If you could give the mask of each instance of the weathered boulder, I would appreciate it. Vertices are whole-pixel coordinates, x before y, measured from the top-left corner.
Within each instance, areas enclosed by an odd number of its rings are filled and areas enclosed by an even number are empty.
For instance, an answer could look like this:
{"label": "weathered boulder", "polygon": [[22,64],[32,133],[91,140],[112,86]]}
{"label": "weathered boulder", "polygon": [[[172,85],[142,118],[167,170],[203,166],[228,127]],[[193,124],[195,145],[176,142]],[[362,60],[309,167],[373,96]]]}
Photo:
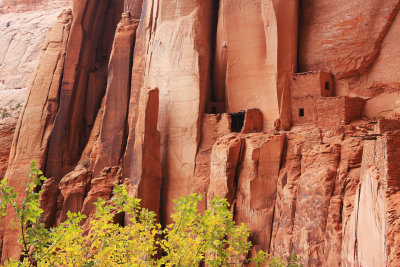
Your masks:
{"label": "weathered boulder", "polygon": [[40,196],[40,205],[44,212],[43,215],[43,222],[46,227],[50,227],[55,226],[56,222],[57,212],[62,209],[58,205],[58,204],[62,198],[60,198],[59,181],[54,178],[49,178],[43,182],[42,187],[43,192]]}
{"label": "weathered boulder", "polygon": [[121,180],[121,169],[118,167],[110,167],[102,169],[98,176],[92,178],[88,187],[81,210],[81,213],[89,217],[95,212],[95,205],[92,203],[97,202],[99,198],[108,201],[112,195],[112,192],[116,185],[120,184]]}
{"label": "weathered boulder", "polygon": [[84,166],[78,165],[76,169],[65,176],[60,180],[59,187],[63,203],[60,215],[58,219],[58,223],[63,221],[67,219],[67,215],[68,211],[76,213],[81,211],[83,206],[84,201],[88,191],[91,181],[92,177],[92,173],[88,171]]}

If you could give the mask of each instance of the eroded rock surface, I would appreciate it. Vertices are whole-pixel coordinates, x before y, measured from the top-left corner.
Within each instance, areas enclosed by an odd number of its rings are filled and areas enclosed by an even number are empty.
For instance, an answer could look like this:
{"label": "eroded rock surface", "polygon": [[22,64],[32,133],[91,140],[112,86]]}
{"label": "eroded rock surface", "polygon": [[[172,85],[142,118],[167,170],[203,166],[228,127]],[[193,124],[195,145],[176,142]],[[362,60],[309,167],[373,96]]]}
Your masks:
{"label": "eroded rock surface", "polygon": [[[67,211],[82,212],[90,217],[94,211],[93,203],[99,197],[109,200],[116,185],[127,185],[130,194],[143,199],[142,204],[158,213],[161,224],[168,224],[173,207],[172,199],[194,192],[204,194],[199,209],[204,211],[215,196],[227,198],[236,221],[246,223],[251,228],[252,256],[260,249],[284,257],[296,251],[306,266],[398,266],[400,262],[400,162],[399,83],[398,62],[399,1],[391,0],[343,1],[249,0],[139,0],[113,1],[75,0],[72,13],[65,12],[50,32],[14,137],[7,176],[18,192],[23,192],[23,184],[16,179],[28,175],[30,160],[35,159],[50,179],[43,184],[44,193],[41,199],[46,226],[53,226],[65,219]],[[2,223],[2,260],[19,255],[15,234]],[[14,1],[21,10],[34,8],[32,4],[40,1]],[[10,12],[10,1],[3,1],[3,13],[7,4]],[[3,126],[13,128],[8,122]],[[51,2],[41,1],[46,6]]]}
{"label": "eroded rock surface", "polygon": [[[27,89],[32,81],[34,72],[39,60],[42,49],[45,44],[47,31],[57,20],[58,15],[66,8],[70,6],[70,1],[63,1],[63,4],[59,4],[49,3],[54,1],[49,1],[47,10],[31,3],[35,9],[25,9],[14,3],[9,3],[4,0],[0,6],[0,82],[0,107],[14,106],[24,102],[27,94]],[[22,13],[2,13],[6,7]],[[31,1],[22,1],[26,3]]]}
{"label": "eroded rock surface", "polygon": [[[101,128],[99,136],[99,146],[96,160],[94,164],[94,174],[96,175],[104,168],[108,166],[117,166],[124,151],[124,139],[128,133],[126,128],[128,107],[129,102],[131,77],[130,71],[131,67],[131,58],[133,53],[134,43],[138,22],[131,18],[130,13],[124,13],[123,17],[117,28],[109,64],[109,77],[104,100],[104,111],[99,119],[101,121]],[[96,98],[99,99],[98,95]]]}
{"label": "eroded rock surface", "polygon": [[[11,185],[15,187],[16,192],[24,193],[24,185],[29,182],[27,174],[30,172],[30,164],[32,160],[36,160],[38,168],[42,169],[45,165],[48,148],[49,138],[52,130],[58,107],[59,95],[59,88],[62,81],[62,77],[64,65],[64,61],[71,25],[72,17],[71,10],[65,10],[59,17],[57,22],[48,33],[46,41],[36,73],[28,94],[28,98],[21,112],[21,115],[17,125],[11,150],[9,162],[6,177]],[[13,215],[10,211],[2,222],[2,230],[4,231],[2,251],[2,260],[12,257],[16,257],[19,252],[15,237],[16,233],[16,229],[10,230],[9,223]]]}
{"label": "eroded rock surface", "polygon": [[335,2],[328,0],[317,1],[307,0],[302,2],[302,24],[300,32],[299,53],[299,63],[300,71],[321,70],[334,73],[336,77],[335,82],[337,95],[345,95],[358,96],[369,99],[365,112],[367,116],[371,118],[379,114],[385,116],[393,116],[398,113],[398,104],[399,74],[393,71],[399,63],[398,54],[398,34],[400,30],[400,18],[398,14],[400,7],[400,2],[396,0],[343,1]]}
{"label": "eroded rock surface", "polygon": [[23,12],[42,9],[50,9],[64,7],[70,5],[71,5],[72,0],[2,0],[2,2],[0,2],[0,14],[2,13]]}
{"label": "eroded rock surface", "polygon": [[12,111],[13,110],[4,109],[2,110],[4,118],[0,119],[0,145],[1,149],[0,154],[0,179],[4,178],[8,165],[10,151],[16,126],[18,121],[18,116],[20,111],[20,107],[16,110]]}
{"label": "eroded rock surface", "polygon": [[288,104],[290,78],[296,70],[296,63],[297,51],[296,47],[297,39],[297,27],[298,1],[294,0],[272,1],[268,0],[258,1],[238,1],[222,0],[219,5],[218,22],[216,41],[216,51],[214,67],[214,80],[215,100],[225,102],[228,112],[237,112],[241,110],[256,107],[262,111],[264,118],[264,126],[272,128],[272,122],[278,118],[282,118],[282,126],[286,128],[290,127],[290,108]]}
{"label": "eroded rock surface", "polygon": [[135,189],[134,196],[142,200],[141,204],[142,206],[159,214],[160,210],[160,200],[162,181],[162,175],[160,149],[160,133],[157,129],[158,114],[159,106],[159,90],[156,88],[145,88],[142,89],[139,102],[139,112],[135,132],[135,143],[133,151],[133,159],[134,163],[130,177],[130,186]]}

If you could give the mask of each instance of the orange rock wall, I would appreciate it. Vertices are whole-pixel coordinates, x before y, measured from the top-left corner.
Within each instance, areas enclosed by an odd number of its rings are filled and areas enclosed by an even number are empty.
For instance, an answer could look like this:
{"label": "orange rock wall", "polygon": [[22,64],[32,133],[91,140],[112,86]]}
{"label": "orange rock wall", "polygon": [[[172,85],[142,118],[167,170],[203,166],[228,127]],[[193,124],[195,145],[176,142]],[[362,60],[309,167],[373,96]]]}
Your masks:
{"label": "orange rock wall", "polygon": [[3,179],[6,173],[6,172],[8,165],[10,151],[16,126],[18,119],[19,111],[14,114],[13,114],[9,117],[4,118],[0,122],[0,147],[2,148],[0,152],[0,179]]}
{"label": "orange rock wall", "polygon": [[241,110],[256,107],[262,111],[264,120],[264,127],[271,128],[275,119],[281,118],[284,128],[290,127],[290,107],[287,103],[290,93],[290,79],[296,68],[297,46],[297,23],[298,5],[297,1],[266,0],[257,2],[244,0],[238,1],[221,0],[219,8],[215,58],[214,67],[214,101],[225,101],[227,112],[237,112]]}
{"label": "orange rock wall", "polygon": [[[32,8],[26,9],[19,5],[15,5],[7,6],[18,13],[2,13],[2,8],[7,5],[7,1],[0,1],[0,93],[0,107],[5,108],[13,107],[22,105],[26,98],[27,90],[31,83],[34,75],[35,69],[38,63],[42,49],[45,44],[46,34],[49,29],[57,20],[58,15],[62,12],[63,9],[71,6],[71,1],[66,1],[58,2],[57,0],[47,1],[42,0],[37,2]],[[46,3],[47,7],[40,6],[42,3]]]}
{"label": "orange rock wall", "polygon": [[[135,91],[141,87],[157,87],[160,92],[160,113],[158,127],[161,133],[161,154],[164,176],[161,199],[163,217],[167,218],[173,207],[172,199],[177,198],[183,194],[189,193],[191,182],[195,168],[196,154],[200,137],[200,130],[201,116],[206,106],[207,88],[209,84],[211,47],[210,38],[212,26],[213,1],[207,0],[198,1],[188,0],[164,0],[160,1],[146,1],[144,5],[145,18],[140,22],[146,24],[139,27],[139,34],[138,39],[145,38],[146,53],[137,59],[144,60],[144,67],[143,72],[132,74],[143,75],[142,81],[132,87]],[[139,50],[135,51],[142,51],[139,43]],[[138,95],[134,92],[132,96]],[[134,72],[136,66],[134,62]]]}
{"label": "orange rock wall", "polygon": [[[346,1],[274,0],[249,1],[173,0],[77,1],[73,3],[73,22],[68,14],[53,27],[20,119],[11,152],[8,174],[11,183],[22,193],[22,185],[17,179],[28,174],[30,160],[36,158],[48,177],[41,200],[46,226],[53,226],[64,219],[68,210],[80,211],[90,217],[94,212],[93,202],[98,197],[109,199],[116,184],[127,185],[131,195],[143,198],[144,205],[158,212],[161,224],[166,224],[173,209],[172,199],[194,192],[204,194],[199,210],[204,210],[215,195],[226,197],[237,222],[245,222],[251,228],[252,256],[259,248],[283,257],[295,251],[306,266],[398,266],[400,261],[399,158],[399,120],[367,120],[386,106],[385,113],[395,117],[398,89],[396,43],[398,2],[391,0]],[[19,256],[16,234],[3,225],[0,230],[2,259]]]}
{"label": "orange rock wall", "polygon": [[[59,179],[73,169],[77,164],[89,138],[93,125],[91,120],[87,121],[83,114],[96,114],[102,98],[105,92],[105,84],[99,87],[88,82],[99,84],[95,79],[89,79],[90,75],[107,76],[107,66],[117,25],[120,20],[123,7],[123,1],[103,1],[99,2],[91,0],[83,1],[73,1],[74,20],[71,29],[71,36],[67,51],[65,62],[67,67],[64,71],[63,81],[60,92],[60,104],[51,138],[48,159],[48,176]],[[86,106],[93,107],[93,110],[87,110]],[[94,94],[98,98],[88,98]],[[87,91],[93,90],[99,93]]]}
{"label": "orange rock wall", "polygon": [[400,4],[397,0],[343,1],[338,2],[327,0],[318,1],[310,0],[304,0],[301,7],[301,26],[299,30],[299,71],[306,71],[321,70],[333,73],[335,77],[336,95],[342,95],[357,96],[368,99],[365,108],[365,114],[370,118],[380,114],[387,117],[395,116],[399,112],[398,107],[399,98],[396,92],[400,88],[398,82],[400,75],[393,70],[399,65],[398,54],[399,48],[397,44],[400,28],[398,12],[400,8]]}
{"label": "orange rock wall", "polygon": [[227,199],[230,204],[232,204],[237,191],[238,181],[238,171],[244,147],[244,140],[239,136],[234,134],[219,139],[214,145],[212,150],[209,182],[206,195],[207,197],[207,203],[209,203],[217,196]]}
{"label": "orange rock wall", "polygon": [[351,137],[364,131],[364,126],[357,126],[351,125],[333,132],[323,131],[319,128],[300,128],[291,132],[288,136],[287,148],[278,181],[271,245],[271,251],[285,256],[293,250],[303,257],[305,266],[341,266],[341,253],[346,252],[346,248],[342,248],[342,241],[348,233],[349,237],[355,232],[344,228],[347,224],[352,222],[350,215],[353,210],[354,197],[358,183],[362,151],[361,139]]}
{"label": "orange rock wall", "polygon": [[[203,115],[202,123],[201,128],[202,130],[200,143],[196,157],[196,166],[194,175],[191,187],[191,191],[202,194],[203,196],[207,196],[211,177],[211,166],[219,163],[212,163],[212,151],[214,146],[219,139],[224,136],[231,133],[231,118],[227,113],[215,115],[213,114],[207,114]],[[199,208],[202,210],[207,208],[207,199],[203,199],[201,203]],[[218,162],[217,157],[214,161]],[[224,174],[226,169],[223,169]]]}
{"label": "orange rock wall", "polygon": [[[36,160],[38,168],[44,169],[46,165],[46,159],[50,135],[52,131],[58,107],[59,95],[59,88],[62,81],[62,77],[65,55],[70,32],[72,17],[71,11],[67,10],[60,16],[58,21],[49,31],[44,49],[42,53],[40,62],[30,89],[27,101],[21,112],[20,118],[18,122],[10,154],[9,162],[6,177],[11,185],[15,187],[16,192],[23,193],[25,184],[29,182],[28,174],[30,170],[30,164],[32,160]],[[11,230],[9,223],[13,216],[10,209],[9,213],[1,223],[1,230],[3,234],[2,256],[2,260],[17,256],[19,252],[16,240],[16,229]]]}
{"label": "orange rock wall", "polygon": [[[400,140],[398,131],[393,132],[381,131],[382,136],[378,136],[373,139],[364,141],[364,150],[361,171],[361,176],[360,185],[356,194],[354,210],[351,215],[351,231],[356,234],[353,236],[346,233],[344,240],[344,244],[349,250],[342,256],[343,262],[349,265],[368,266],[397,266],[399,263],[399,250],[398,248],[400,235],[399,228],[399,211],[397,203],[398,199],[399,181],[399,151],[398,147]],[[385,125],[394,124],[390,121],[382,120],[375,126],[375,133],[378,128],[384,128]],[[358,245],[353,247],[354,242]]]}
{"label": "orange rock wall", "polygon": [[239,223],[244,223],[248,225],[252,231],[251,242],[255,245],[255,249],[262,249],[266,251],[270,249],[270,246],[274,215],[276,193],[276,189],[285,139],[285,135],[252,134],[246,137],[245,142],[243,156],[240,162],[241,166],[238,175],[236,198],[235,220]]}
{"label": "orange rock wall", "polygon": [[162,175],[160,151],[160,133],[157,129],[159,102],[159,89],[142,88],[139,103],[139,113],[135,131],[135,142],[133,156],[134,164],[130,178],[130,186],[135,188],[135,193],[134,195],[142,200],[141,205],[143,207],[158,213],[160,212],[160,200],[162,180]]}
{"label": "orange rock wall", "polygon": [[[138,22],[131,18],[129,14],[124,14],[124,17],[118,25],[114,39],[114,44],[112,49],[108,66],[108,73],[109,77],[106,90],[104,97],[104,112],[100,119],[102,123],[99,135],[99,146],[94,164],[94,175],[97,175],[104,168],[108,166],[118,166],[124,150],[123,148],[127,132],[126,125],[128,107],[130,92],[131,75],[130,70],[132,66],[131,61]],[[99,107],[95,106],[94,111]],[[96,98],[101,99],[101,95]]]}

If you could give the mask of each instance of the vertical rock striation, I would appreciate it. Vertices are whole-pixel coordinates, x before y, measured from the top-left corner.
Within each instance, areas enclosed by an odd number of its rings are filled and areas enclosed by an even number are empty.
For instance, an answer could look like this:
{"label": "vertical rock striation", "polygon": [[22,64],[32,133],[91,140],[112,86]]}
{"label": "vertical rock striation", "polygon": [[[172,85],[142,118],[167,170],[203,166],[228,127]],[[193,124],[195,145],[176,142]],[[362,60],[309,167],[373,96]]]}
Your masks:
{"label": "vertical rock striation", "polygon": [[130,91],[131,75],[130,71],[135,37],[138,22],[131,18],[129,13],[124,13],[123,17],[117,28],[113,46],[110,58],[108,73],[108,85],[106,89],[106,93],[104,99],[104,111],[102,115],[99,119],[102,121],[99,139],[99,147],[97,151],[97,157],[94,166],[94,175],[96,175],[104,168],[108,166],[118,166],[120,162],[120,157],[123,155],[127,129],[125,129],[126,125]]}
{"label": "vertical rock striation", "polygon": [[[49,227],[60,223],[69,211],[82,212],[90,217],[94,211],[93,203],[99,197],[109,200],[116,185],[127,185],[130,195],[141,198],[143,206],[156,212],[162,224],[169,223],[174,199],[192,192],[204,194],[199,210],[204,211],[215,196],[227,198],[236,221],[246,223],[251,229],[252,255],[262,249],[273,255],[287,256],[294,252],[301,256],[305,266],[398,266],[400,262],[399,158],[400,152],[398,109],[399,86],[397,46],[399,1],[391,0],[343,1],[249,0],[73,0],[73,12],[64,12],[50,32],[27,99],[17,126],[6,176],[19,193],[23,193],[23,183],[33,158],[49,178],[43,185],[44,193],[40,200],[44,211],[44,223]],[[13,214],[9,213],[0,227],[2,261],[20,255],[15,232],[8,229],[8,223]],[[2,12],[9,12],[13,3],[20,9],[47,6],[49,1],[2,1]],[[367,118],[383,114],[394,118],[371,121]],[[295,74],[297,67],[306,73]],[[125,218],[115,218],[121,224]]]}
{"label": "vertical rock striation", "polygon": [[[9,164],[6,175],[6,177],[11,185],[20,193],[24,192],[24,185],[28,182],[28,176],[30,169],[30,164],[32,160],[36,160],[39,168],[45,168],[50,136],[54,124],[59,102],[59,90],[62,80],[64,65],[64,57],[69,37],[72,19],[70,9],[60,15],[56,24],[50,29],[33,82],[29,90],[28,98],[22,111],[17,126],[10,155]],[[11,257],[16,258],[19,253],[19,248],[17,244],[16,233],[16,229],[10,230],[10,221],[14,214],[9,210],[8,214],[2,222],[3,241],[2,250],[2,261]]]}
{"label": "vertical rock striation", "polygon": [[162,179],[162,174],[160,156],[160,134],[157,128],[159,101],[159,93],[158,89],[143,88],[141,92],[139,103],[139,113],[135,131],[135,143],[133,151],[133,159],[134,165],[132,171],[132,175],[130,178],[130,184],[135,190],[134,196],[142,200],[141,205],[143,207],[153,211],[158,214],[160,210],[160,198]]}
{"label": "vertical rock striation", "polygon": [[214,86],[216,101],[226,102],[226,107],[229,112],[237,112],[243,109],[258,107],[262,112],[264,119],[264,126],[272,129],[272,123],[276,118],[281,118],[284,128],[290,127],[289,96],[289,80],[296,69],[297,46],[297,24],[298,4],[297,0],[283,1],[276,0],[250,1],[237,1],[221,0],[219,10],[215,60],[214,67]]}
{"label": "vertical rock striation", "polygon": [[[60,94],[60,104],[50,142],[48,161],[47,175],[59,179],[75,167],[88,140],[93,126],[83,115],[96,114],[105,90],[105,84],[95,87],[92,83],[100,84],[96,79],[102,79],[101,75],[107,76],[107,66],[116,27],[122,13],[123,1],[100,1],[86,0],[86,1],[73,1],[73,8],[74,20],[71,29],[71,40],[68,45],[63,81]],[[94,110],[86,110],[86,106],[92,106]],[[94,95],[98,98],[88,98],[87,95]],[[94,79],[88,79],[91,74]],[[97,105],[90,105],[90,103],[97,103]],[[96,91],[92,92],[88,89]]]}
{"label": "vertical rock striation", "polygon": [[206,105],[207,87],[209,83],[211,47],[210,39],[212,22],[213,1],[173,0],[152,1],[146,0],[143,5],[143,16],[139,25],[134,57],[129,122],[129,135],[127,151],[124,161],[124,175],[130,176],[133,160],[131,153],[135,138],[134,130],[138,115],[137,98],[142,87],[160,88],[160,109],[158,125],[161,135],[161,154],[164,177],[161,198],[161,217],[163,221],[169,221],[168,215],[172,210],[173,204],[171,200],[189,192],[195,166],[196,153],[200,136],[201,115]]}
{"label": "vertical rock striation", "polygon": [[216,142],[212,149],[210,178],[207,194],[207,202],[209,203],[217,196],[224,198],[231,204],[233,203],[235,197],[238,184],[238,169],[242,155],[244,142],[241,137],[234,134],[223,137]]}

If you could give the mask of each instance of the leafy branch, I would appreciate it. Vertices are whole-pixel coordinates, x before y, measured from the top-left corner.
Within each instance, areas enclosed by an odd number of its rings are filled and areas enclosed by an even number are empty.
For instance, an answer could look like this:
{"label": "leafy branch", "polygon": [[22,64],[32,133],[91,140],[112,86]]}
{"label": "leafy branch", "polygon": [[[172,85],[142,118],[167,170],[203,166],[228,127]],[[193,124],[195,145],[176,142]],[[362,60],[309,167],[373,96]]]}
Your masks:
{"label": "leafy branch", "polygon": [[[31,166],[30,181],[26,186],[25,195],[23,201],[18,201],[18,195],[4,178],[0,183],[0,215],[4,217],[9,209],[14,210],[18,221],[20,236],[19,242],[22,246],[22,256],[20,261],[8,261],[5,266],[113,266],[117,265],[142,266],[194,266],[204,263],[208,266],[244,266],[251,262],[257,266],[266,265],[273,267],[280,267],[285,266],[284,261],[278,257],[273,257],[260,250],[254,258],[248,259],[248,254],[252,245],[249,241],[250,231],[249,227],[243,224],[237,225],[234,221],[228,203],[225,199],[215,198],[209,204],[209,209],[202,213],[198,211],[197,207],[203,196],[194,194],[175,200],[175,211],[171,216],[172,223],[163,228],[157,221],[156,213],[140,207],[140,200],[129,196],[125,187],[117,185],[113,192],[113,198],[107,201],[99,198],[94,204],[96,208],[95,213],[89,218],[90,228],[89,232],[84,234],[82,223],[86,216],[80,213],[68,212],[66,220],[56,227],[47,230],[41,220],[43,211],[40,207],[39,200],[41,193],[38,189],[46,178],[33,161]],[[300,258],[292,254],[287,260],[287,267],[301,267]],[[125,227],[115,223],[115,216],[123,212],[128,223]]]}

